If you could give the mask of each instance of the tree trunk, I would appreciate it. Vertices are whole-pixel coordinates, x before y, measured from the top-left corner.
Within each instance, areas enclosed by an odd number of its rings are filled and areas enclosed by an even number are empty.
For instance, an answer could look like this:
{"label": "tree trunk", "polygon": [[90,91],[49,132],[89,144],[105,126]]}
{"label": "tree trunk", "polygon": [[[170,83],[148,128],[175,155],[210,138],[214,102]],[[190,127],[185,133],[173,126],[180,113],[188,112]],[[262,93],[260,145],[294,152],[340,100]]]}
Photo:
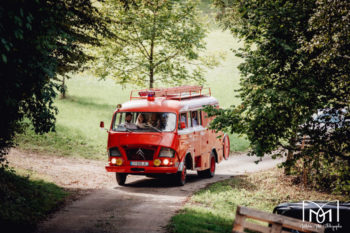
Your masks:
{"label": "tree trunk", "polygon": [[[155,34],[156,26],[155,28],[156,22],[156,12],[153,12],[153,24],[152,35],[150,48],[149,65],[150,65],[149,72],[149,87],[150,89],[154,87],[154,48]],[[158,6],[158,2],[157,0],[157,4]]]}
{"label": "tree trunk", "polygon": [[[305,160],[307,160],[307,159],[304,155],[303,160],[303,165],[302,180],[304,187],[306,187],[308,182],[308,178],[309,162]],[[304,134],[301,147],[301,150],[303,150],[305,146],[305,140],[306,138]]]}
{"label": "tree trunk", "polygon": [[149,63],[150,67],[149,65],[149,88],[153,88],[154,80],[154,63],[153,58],[154,46],[154,38],[152,38],[150,50]]}
{"label": "tree trunk", "polygon": [[67,88],[65,84],[65,78],[66,78],[64,74],[62,77],[61,91],[60,89],[61,95],[61,99],[65,99],[66,97],[66,92]]}
{"label": "tree trunk", "polygon": [[[290,175],[291,173],[292,162],[293,158],[294,150],[288,150],[287,154],[287,158],[286,159],[284,171],[285,175]],[[289,141],[289,146],[293,148],[294,148],[296,143],[296,139],[293,135]]]}
{"label": "tree trunk", "polygon": [[286,161],[284,171],[285,175],[290,175],[291,173],[291,167],[290,163],[293,153],[291,150],[288,150],[287,158]]}
{"label": "tree trunk", "polygon": [[154,83],[153,78],[153,70],[151,70],[150,79],[149,87],[150,89],[153,88],[153,81]]}
{"label": "tree trunk", "polygon": [[309,167],[307,163],[305,158],[303,158],[303,167],[302,178],[302,182],[305,188],[307,186],[308,180],[308,173]]}
{"label": "tree trunk", "polygon": [[149,75],[149,88],[153,88],[154,78],[154,74],[153,59],[153,40],[151,46],[151,51],[149,61],[150,66]]}

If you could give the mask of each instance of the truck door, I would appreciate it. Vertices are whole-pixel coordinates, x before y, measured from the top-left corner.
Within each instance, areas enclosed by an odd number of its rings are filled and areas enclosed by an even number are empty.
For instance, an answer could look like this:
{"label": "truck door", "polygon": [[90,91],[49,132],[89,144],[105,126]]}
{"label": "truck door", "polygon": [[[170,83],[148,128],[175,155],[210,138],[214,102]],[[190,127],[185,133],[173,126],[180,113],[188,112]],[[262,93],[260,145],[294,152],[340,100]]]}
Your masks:
{"label": "truck door", "polygon": [[209,166],[209,161],[210,153],[211,147],[210,149],[209,134],[209,128],[208,130],[209,124],[208,126],[209,118],[208,120],[207,115],[204,111],[200,111],[201,124],[202,124],[203,129],[200,133],[201,137],[201,145],[202,163],[202,168],[208,168]]}
{"label": "truck door", "polygon": [[192,144],[194,148],[195,154],[195,156],[197,156],[201,155],[201,137],[199,129],[200,129],[198,113],[197,109],[196,111],[193,111],[189,112],[189,117],[190,115],[189,121],[191,122],[192,134]]}
{"label": "truck door", "polygon": [[[184,113],[180,113],[179,118],[178,126],[179,132],[178,130],[179,135],[178,140],[179,138],[179,149],[178,153],[181,155],[185,155],[185,154],[189,147],[191,147],[191,140],[189,136],[188,130],[189,124],[187,120],[187,114],[185,111]],[[181,122],[185,123],[185,128],[183,129],[181,129]],[[182,160],[182,158],[179,159]]]}

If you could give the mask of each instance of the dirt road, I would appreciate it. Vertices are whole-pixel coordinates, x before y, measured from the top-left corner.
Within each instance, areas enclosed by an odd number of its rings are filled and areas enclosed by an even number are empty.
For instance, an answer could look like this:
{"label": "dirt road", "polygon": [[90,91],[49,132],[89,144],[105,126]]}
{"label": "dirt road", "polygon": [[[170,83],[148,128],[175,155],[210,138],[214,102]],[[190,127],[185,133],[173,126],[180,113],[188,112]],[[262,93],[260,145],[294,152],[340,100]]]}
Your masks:
{"label": "dirt road", "polygon": [[[38,233],[100,233],[105,232],[136,233],[166,232],[165,227],[171,218],[193,192],[211,183],[247,172],[254,172],[274,167],[282,160],[263,159],[258,165],[254,163],[257,157],[249,157],[243,154],[232,156],[228,161],[224,161],[217,166],[215,177],[210,179],[199,179],[195,172],[189,172],[187,184],[182,187],[175,186],[166,179],[154,179],[141,176],[128,176],[126,186],[122,187],[117,185],[113,176],[104,171],[102,162],[85,160],[79,160],[67,158],[53,158],[49,156],[23,156],[19,151],[13,151],[9,157],[10,162],[15,165],[36,171],[46,168],[46,174],[51,177],[57,175],[53,181],[67,188],[83,190],[91,193],[83,198],[68,205],[39,227]],[[27,160],[27,167],[19,164],[23,163]],[[66,181],[61,177],[68,174]],[[47,164],[51,161],[52,166]]]}

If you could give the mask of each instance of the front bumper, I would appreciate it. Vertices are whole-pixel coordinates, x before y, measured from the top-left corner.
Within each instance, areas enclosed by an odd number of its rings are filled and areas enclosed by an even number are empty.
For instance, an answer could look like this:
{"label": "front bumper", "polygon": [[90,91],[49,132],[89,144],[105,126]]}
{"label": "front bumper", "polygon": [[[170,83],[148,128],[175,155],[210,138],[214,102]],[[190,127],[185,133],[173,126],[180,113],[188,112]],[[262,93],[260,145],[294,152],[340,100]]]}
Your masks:
{"label": "front bumper", "polygon": [[107,171],[108,172],[126,173],[131,174],[172,174],[177,172],[179,168],[175,167],[164,167],[144,166],[123,166],[125,165],[120,166],[108,165],[104,167]]}

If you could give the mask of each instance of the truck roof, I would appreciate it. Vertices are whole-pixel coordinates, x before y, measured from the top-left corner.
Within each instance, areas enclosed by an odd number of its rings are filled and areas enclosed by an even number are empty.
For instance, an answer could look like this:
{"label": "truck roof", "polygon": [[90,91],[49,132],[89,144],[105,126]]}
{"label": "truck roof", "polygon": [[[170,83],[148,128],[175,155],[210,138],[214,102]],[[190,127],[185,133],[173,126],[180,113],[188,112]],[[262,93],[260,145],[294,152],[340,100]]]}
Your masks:
{"label": "truck roof", "polygon": [[190,86],[185,86],[166,88],[149,89],[137,90],[132,90],[130,96],[130,101],[123,104],[119,111],[142,112],[180,112],[190,110],[203,108],[204,105],[217,105],[218,101],[213,97],[211,96],[211,92],[210,88],[204,88],[201,86]]}
{"label": "truck roof", "polygon": [[134,112],[179,112],[197,109],[203,108],[203,105],[218,105],[218,101],[214,97],[210,96],[199,96],[195,97],[186,99],[169,99],[165,97],[155,97],[153,101],[146,99],[142,99],[132,100],[124,103],[120,109],[120,111],[127,112],[127,111]]}

